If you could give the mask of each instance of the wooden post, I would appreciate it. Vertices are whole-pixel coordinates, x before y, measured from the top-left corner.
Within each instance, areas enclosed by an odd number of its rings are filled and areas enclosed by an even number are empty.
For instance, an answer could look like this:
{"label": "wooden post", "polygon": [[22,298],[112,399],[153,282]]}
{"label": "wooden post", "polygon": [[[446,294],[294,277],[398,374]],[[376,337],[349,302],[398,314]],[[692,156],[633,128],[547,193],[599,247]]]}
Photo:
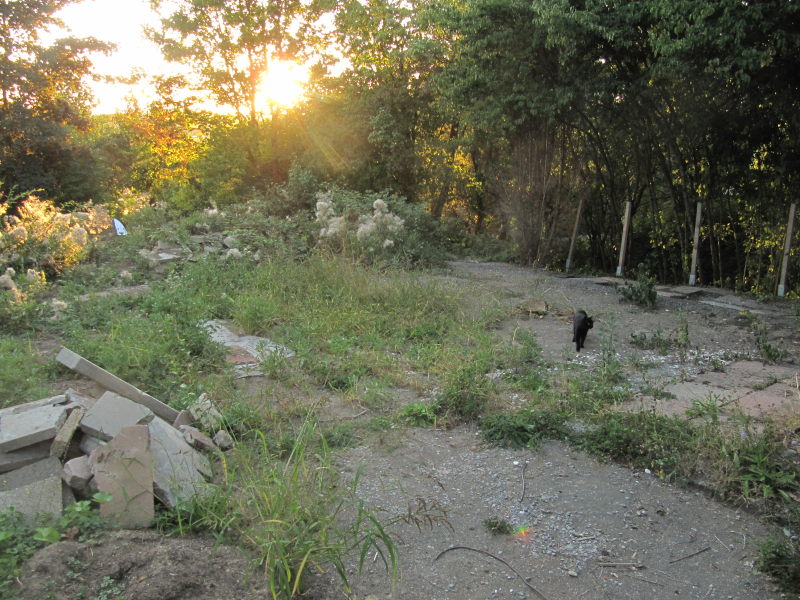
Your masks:
{"label": "wooden post", "polygon": [[796,203],[792,203],[790,207],[789,217],[787,225],[782,265],[781,270],[780,281],[777,292],[778,296],[785,296],[785,287],[791,246],[791,242],[793,231],[793,227],[796,209]]}
{"label": "wooden post", "polygon": [[697,204],[693,243],[693,248],[689,282],[689,286],[694,286],[696,281],[696,272],[698,252],[700,227],[702,211],[702,203],[698,201]]}
{"label": "wooden post", "polygon": [[570,268],[575,244],[579,228],[580,220],[585,196],[581,195],[577,211],[573,230],[568,255],[565,266],[565,272],[568,272]]}
{"label": "wooden post", "polygon": [[627,246],[628,234],[630,226],[632,202],[627,200],[626,205],[622,239],[620,247],[619,261],[616,273],[616,277],[621,277],[623,273],[623,268]]}

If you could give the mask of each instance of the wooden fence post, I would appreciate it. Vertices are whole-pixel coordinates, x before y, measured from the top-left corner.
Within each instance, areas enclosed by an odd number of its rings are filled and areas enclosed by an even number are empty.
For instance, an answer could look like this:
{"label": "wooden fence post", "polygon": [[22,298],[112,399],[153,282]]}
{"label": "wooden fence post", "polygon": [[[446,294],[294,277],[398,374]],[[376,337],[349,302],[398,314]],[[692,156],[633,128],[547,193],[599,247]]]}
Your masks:
{"label": "wooden fence post", "polygon": [[791,247],[791,243],[796,207],[796,203],[792,203],[790,207],[789,217],[787,226],[782,264],[781,270],[780,281],[777,292],[777,296],[785,296],[785,288],[788,265]]}
{"label": "wooden fence post", "polygon": [[621,244],[620,246],[619,261],[616,273],[616,277],[621,277],[623,273],[623,268],[627,246],[627,242],[630,225],[632,206],[632,202],[627,200],[626,205],[625,214]]}
{"label": "wooden fence post", "polygon": [[689,286],[694,286],[696,281],[696,272],[698,252],[700,227],[702,212],[702,203],[698,201],[697,204],[693,243],[693,248],[691,266],[689,281]]}
{"label": "wooden fence post", "polygon": [[577,211],[573,230],[568,255],[565,266],[565,272],[568,272],[571,266],[572,259],[580,221],[584,200],[584,196],[581,195]]}

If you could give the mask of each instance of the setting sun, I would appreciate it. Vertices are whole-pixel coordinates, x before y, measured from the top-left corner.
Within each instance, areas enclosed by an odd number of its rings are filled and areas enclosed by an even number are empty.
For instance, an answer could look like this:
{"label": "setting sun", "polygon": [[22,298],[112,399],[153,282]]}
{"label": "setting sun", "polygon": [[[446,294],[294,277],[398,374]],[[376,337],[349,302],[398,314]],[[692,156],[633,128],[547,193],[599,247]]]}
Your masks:
{"label": "setting sun", "polygon": [[302,98],[305,92],[305,88],[309,75],[309,69],[306,65],[302,65],[292,61],[274,61],[269,64],[267,69],[262,76],[258,89],[258,103],[263,106],[288,108],[298,103]]}

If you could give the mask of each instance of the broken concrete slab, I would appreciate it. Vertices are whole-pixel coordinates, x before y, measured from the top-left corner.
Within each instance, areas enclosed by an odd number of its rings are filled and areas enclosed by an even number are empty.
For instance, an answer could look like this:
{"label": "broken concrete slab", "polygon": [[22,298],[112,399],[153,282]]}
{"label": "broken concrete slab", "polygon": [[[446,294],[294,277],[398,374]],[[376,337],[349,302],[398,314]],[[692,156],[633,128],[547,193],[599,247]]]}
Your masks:
{"label": "broken concrete slab", "polygon": [[62,481],[78,493],[85,495],[88,491],[88,485],[93,476],[89,457],[84,455],[68,461],[64,464],[61,473]]}
{"label": "broken concrete slab", "polygon": [[186,425],[191,426],[194,422],[194,418],[189,410],[185,409],[180,412],[176,418],[172,423],[173,427],[178,428],[182,425]]}
{"label": "broken concrete slab", "polygon": [[699,303],[711,306],[718,308],[722,308],[739,312],[748,312],[759,315],[767,315],[772,314],[768,311],[753,308],[740,304],[734,304],[713,300],[699,300]]}
{"label": "broken concrete slab", "polygon": [[122,429],[106,446],[95,449],[89,459],[97,489],[112,496],[111,500],[100,505],[100,514],[110,519],[119,526],[125,528],[146,528],[152,525],[154,517],[153,470],[153,460],[150,449],[150,437],[148,425],[133,425]]}
{"label": "broken concrete slab", "polygon": [[0,452],[8,452],[29,446],[55,437],[56,433],[67,417],[67,409],[61,405],[46,405],[31,409],[5,415],[0,419]]}
{"label": "broken concrete slab", "polygon": [[80,448],[82,452],[88,456],[95,448],[106,444],[107,442],[93,436],[83,433],[80,443]]}
{"label": "broken concrete slab", "polygon": [[294,356],[294,351],[273,342],[267,338],[249,335],[239,335],[235,333],[221,320],[210,320],[201,324],[209,333],[212,340],[226,346],[244,350],[253,357],[253,362],[260,362],[274,354],[278,354],[287,358]]}
{"label": "broken concrete slab", "polygon": [[98,366],[66,348],[62,347],[55,359],[65,366],[95,381],[108,390],[112,391],[148,408],[155,414],[168,422],[173,422],[179,412]]}
{"label": "broken concrete slab", "polygon": [[147,423],[153,419],[154,415],[148,408],[129,399],[113,392],[106,392],[98,400],[85,414],[80,422],[80,427],[82,431],[100,439],[108,441],[118,434],[122,429],[128,426]]}
{"label": "broken concrete slab", "polygon": [[31,410],[48,406],[63,405],[69,402],[69,398],[66,393],[55,396],[5,408],[0,410],[0,421],[5,416],[22,413]]}
{"label": "broken concrete slab", "polygon": [[207,435],[196,428],[188,425],[182,425],[177,428],[183,435],[184,440],[192,447],[197,450],[216,450],[217,448],[212,439]]}
{"label": "broken concrete slab", "polygon": [[62,485],[60,476],[61,464],[59,460],[53,457],[45,459],[0,476],[0,512],[12,507],[29,517],[34,517],[41,513],[59,516],[62,510]]}
{"label": "broken concrete slab", "polygon": [[71,443],[73,437],[85,412],[83,408],[78,407],[73,410],[61,426],[51,444],[50,455],[63,459]]}
{"label": "broken concrete slab", "polygon": [[153,477],[155,496],[170,508],[174,507],[181,503],[189,500],[195,495],[203,492],[204,476],[210,477],[212,472],[209,460],[187,444],[180,432],[161,419],[155,419],[148,424],[150,432],[154,471]]}
{"label": "broken concrete slab", "polygon": [[15,470],[43,459],[49,457],[51,444],[50,440],[48,440],[10,452],[0,452],[0,474]]}
{"label": "broken concrete slab", "polygon": [[199,423],[201,428],[206,431],[213,431],[222,426],[223,420],[223,416],[206,393],[202,393],[198,398],[188,409],[195,423]]}

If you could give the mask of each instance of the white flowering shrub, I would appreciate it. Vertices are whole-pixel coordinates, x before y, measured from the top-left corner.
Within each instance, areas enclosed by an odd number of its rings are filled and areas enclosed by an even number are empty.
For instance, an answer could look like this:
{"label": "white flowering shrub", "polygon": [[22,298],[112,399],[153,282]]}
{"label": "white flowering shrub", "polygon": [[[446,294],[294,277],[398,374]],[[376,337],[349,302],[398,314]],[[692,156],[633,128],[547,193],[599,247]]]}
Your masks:
{"label": "white flowering shrub", "polygon": [[317,194],[315,215],[318,228],[317,246],[342,254],[367,264],[400,264],[404,266],[428,266],[442,263],[447,256],[446,248],[451,245],[450,237],[440,223],[422,205],[409,203],[403,198],[388,192],[377,194],[362,193],[338,188],[334,188]]}
{"label": "white flowering shrub", "polygon": [[406,233],[404,219],[389,210],[386,202],[382,198],[374,199],[371,213],[364,210],[363,200],[357,197],[354,203],[350,197],[350,202],[343,201],[339,210],[343,214],[337,215],[332,191],[318,193],[315,214],[319,230],[319,245],[349,255],[355,259],[368,263],[392,261],[397,258],[398,250]]}
{"label": "white flowering shrub", "polygon": [[[60,213],[52,202],[29,196],[17,209],[19,216],[4,215],[0,227],[0,269],[10,266],[18,268],[22,272],[32,267],[52,274],[62,271],[65,267],[76,263],[84,257],[89,248],[90,235],[98,233],[111,225],[111,220],[103,207],[90,207],[83,211],[70,213]],[[2,205],[0,209],[0,214],[5,214],[7,206]]]}

